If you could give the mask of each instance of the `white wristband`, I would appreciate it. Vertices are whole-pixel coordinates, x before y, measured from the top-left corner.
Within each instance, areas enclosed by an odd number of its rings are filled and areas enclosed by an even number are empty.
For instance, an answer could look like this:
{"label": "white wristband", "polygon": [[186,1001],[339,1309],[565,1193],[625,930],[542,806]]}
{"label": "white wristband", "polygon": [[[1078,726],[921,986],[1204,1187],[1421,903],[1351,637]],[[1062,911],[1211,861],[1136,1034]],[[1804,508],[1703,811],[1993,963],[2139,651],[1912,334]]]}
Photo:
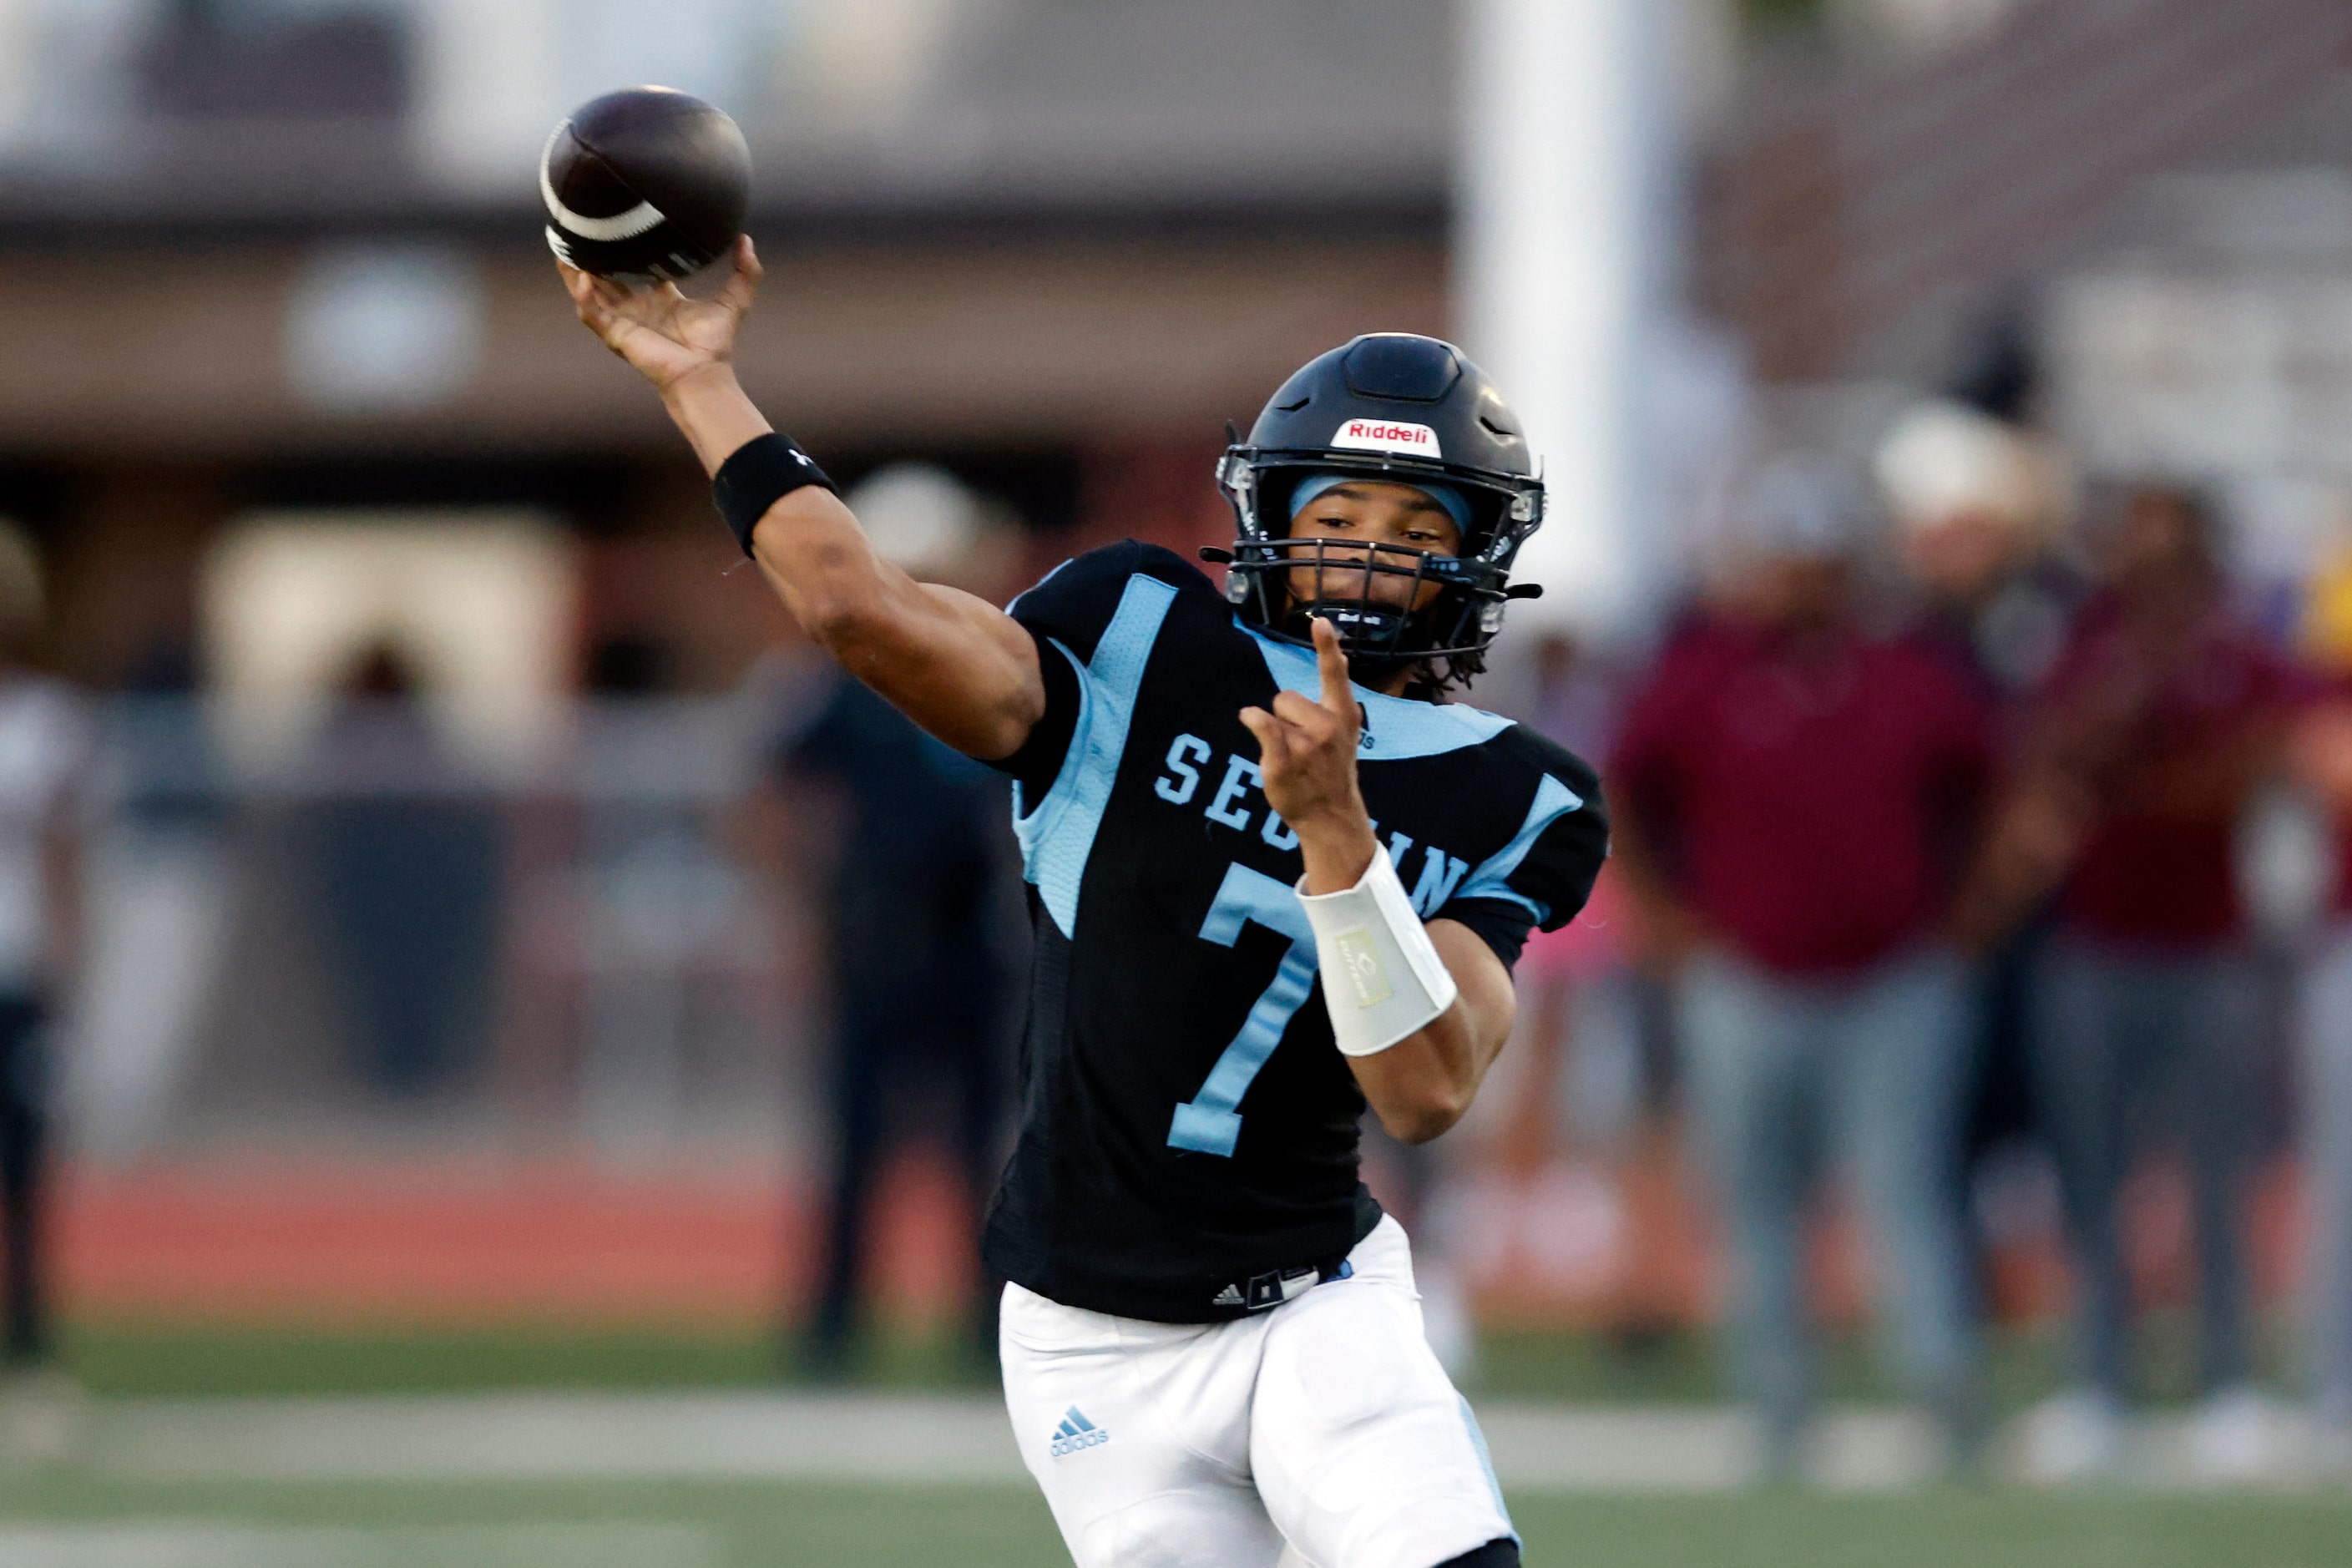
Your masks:
{"label": "white wristband", "polygon": [[1297,889],[1316,939],[1324,994],[1339,1051],[1353,1058],[1383,1051],[1419,1031],[1445,1012],[1457,997],[1457,987],[1406,895],[1389,855],[1376,850],[1370,866],[1354,888],[1332,894],[1308,896],[1303,877]]}

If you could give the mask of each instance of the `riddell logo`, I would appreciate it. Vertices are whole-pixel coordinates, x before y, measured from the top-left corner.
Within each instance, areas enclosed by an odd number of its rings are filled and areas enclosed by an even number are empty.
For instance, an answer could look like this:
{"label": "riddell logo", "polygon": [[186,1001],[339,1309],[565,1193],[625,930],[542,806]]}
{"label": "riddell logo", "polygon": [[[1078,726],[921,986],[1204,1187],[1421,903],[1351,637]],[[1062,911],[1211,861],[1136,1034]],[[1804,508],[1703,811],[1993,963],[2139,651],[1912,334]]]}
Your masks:
{"label": "riddell logo", "polygon": [[1435,458],[1443,457],[1438,434],[1431,427],[1421,424],[1353,418],[1342,426],[1330,443],[1335,448],[1381,451]]}

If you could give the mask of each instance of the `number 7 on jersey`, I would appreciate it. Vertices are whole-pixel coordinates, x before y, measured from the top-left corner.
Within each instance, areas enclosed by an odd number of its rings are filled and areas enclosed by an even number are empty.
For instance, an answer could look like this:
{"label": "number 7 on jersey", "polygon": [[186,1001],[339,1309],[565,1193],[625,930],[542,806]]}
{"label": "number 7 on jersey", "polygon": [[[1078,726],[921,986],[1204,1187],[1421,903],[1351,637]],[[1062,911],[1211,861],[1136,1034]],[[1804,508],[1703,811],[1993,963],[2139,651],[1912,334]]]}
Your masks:
{"label": "number 7 on jersey", "polygon": [[1230,866],[1201,930],[1201,938],[1222,946],[1234,946],[1245,924],[1253,921],[1291,940],[1273,981],[1257,1000],[1235,1037],[1220,1056],[1192,1100],[1177,1105],[1167,1143],[1176,1148],[1228,1158],[1234,1155],[1242,1122],[1237,1106],[1278,1045],[1289,1023],[1312,993],[1318,975],[1318,952],[1304,907],[1289,886],[1239,864]]}

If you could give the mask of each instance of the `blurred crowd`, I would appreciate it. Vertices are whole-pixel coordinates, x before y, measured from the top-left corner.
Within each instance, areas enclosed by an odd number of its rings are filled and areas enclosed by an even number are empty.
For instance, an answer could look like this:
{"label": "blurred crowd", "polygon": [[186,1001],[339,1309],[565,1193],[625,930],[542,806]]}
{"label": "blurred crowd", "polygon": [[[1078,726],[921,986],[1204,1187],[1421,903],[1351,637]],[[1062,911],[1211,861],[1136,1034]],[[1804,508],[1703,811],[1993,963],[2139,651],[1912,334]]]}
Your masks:
{"label": "blurred crowd", "polygon": [[2309,1194],[2308,1364],[2319,1417],[2338,1447],[2352,1427],[2352,879],[2306,864],[2332,840],[2324,830],[2293,839],[2264,886],[2261,834],[2283,818],[2348,822],[2346,689],[2332,665],[2320,584],[2278,611],[2236,575],[2231,524],[2212,500],[2179,484],[2075,486],[2062,451],[2019,424],[1960,400],[1925,403],[1895,421],[1866,464],[1790,455],[1755,466],[1723,507],[1707,578],[1621,692],[1604,747],[1629,962],[1668,996],[1687,1132],[1723,1228],[1730,1359],[1779,1471],[1800,1467],[1818,1387],[1810,1224],[1833,1187],[1860,1218],[1885,1366],[1969,1464],[1987,1441],[1986,1272],[1976,1175],[2021,1144],[2053,1171],[2070,1285],[2067,1385],[2024,1423],[2022,1466],[2048,1482],[2113,1474],[2124,1461],[2134,1387],[2135,1293],[2126,1212],[2143,1159],[2170,1160],[2185,1174],[2195,1247],[2196,1462],[2211,1474],[2249,1479],[2271,1461],[2271,1408],[2255,1385],[2257,1327],[2249,1244],[2255,1184],[2291,1108]]}

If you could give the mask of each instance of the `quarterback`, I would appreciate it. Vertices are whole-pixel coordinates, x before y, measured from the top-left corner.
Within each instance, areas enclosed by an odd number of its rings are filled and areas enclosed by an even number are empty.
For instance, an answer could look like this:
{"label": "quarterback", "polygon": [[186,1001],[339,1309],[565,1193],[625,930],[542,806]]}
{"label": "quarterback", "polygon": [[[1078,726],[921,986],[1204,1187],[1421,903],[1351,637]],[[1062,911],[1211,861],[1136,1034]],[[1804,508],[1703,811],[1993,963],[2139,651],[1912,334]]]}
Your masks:
{"label": "quarterback", "polygon": [[1582,907],[1605,851],[1606,826],[1591,770],[1522,727],[1444,697],[1476,673],[1511,597],[1510,562],[1541,519],[1544,495],[1516,419],[1481,373],[1447,343],[1402,333],[1362,336],[1298,370],[1216,471],[1238,522],[1222,587],[1174,552],[1129,541],[1070,560],[1004,608],[918,582],[879,559],[817,465],[765,421],[735,381],[730,353],[760,272],[747,240],[723,289],[705,301],[565,271],[580,318],[651,383],[712,476],[719,509],[798,622],[838,660],[940,740],[1010,774],[1035,933],[1019,1139],[987,1220],[985,1255],[1006,1278],[1000,1342],[1005,1398],[1021,1449],[1081,1568],[1270,1568],[1287,1548],[1317,1568],[1507,1568],[1520,1553],[1473,1417],[1424,1342],[1406,1236],[1358,1180],[1358,1122],[1367,1105],[1401,1139],[1432,1140],[1461,1118],[1512,1026],[1512,966],[1531,928],[1557,929]]}

